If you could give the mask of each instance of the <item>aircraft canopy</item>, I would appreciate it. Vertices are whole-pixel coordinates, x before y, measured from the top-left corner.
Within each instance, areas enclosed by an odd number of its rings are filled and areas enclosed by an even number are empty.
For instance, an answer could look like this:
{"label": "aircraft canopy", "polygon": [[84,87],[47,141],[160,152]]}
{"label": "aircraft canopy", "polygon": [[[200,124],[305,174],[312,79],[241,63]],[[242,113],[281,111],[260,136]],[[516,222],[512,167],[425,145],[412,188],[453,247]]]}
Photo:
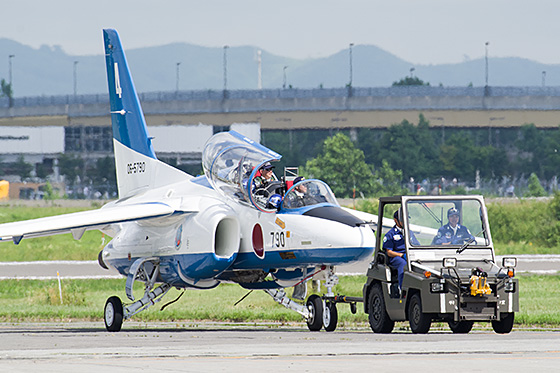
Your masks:
{"label": "aircraft canopy", "polygon": [[[207,141],[202,154],[202,163],[205,174],[214,189],[226,196],[239,202],[251,205],[259,210],[267,212],[274,212],[277,208],[267,206],[268,197],[275,191],[269,190],[264,194],[256,195],[254,190],[253,183],[254,178],[260,175],[259,168],[267,162],[277,161],[281,158],[279,154],[242,135],[235,131],[217,133]],[[270,184],[280,186],[280,181]]]}

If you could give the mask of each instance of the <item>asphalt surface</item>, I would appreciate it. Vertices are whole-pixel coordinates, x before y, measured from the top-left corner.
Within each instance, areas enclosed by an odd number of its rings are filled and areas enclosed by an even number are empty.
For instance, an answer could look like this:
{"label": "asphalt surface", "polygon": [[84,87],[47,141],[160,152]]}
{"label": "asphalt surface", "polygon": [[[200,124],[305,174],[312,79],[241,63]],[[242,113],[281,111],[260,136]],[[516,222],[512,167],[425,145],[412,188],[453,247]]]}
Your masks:
{"label": "asphalt surface", "polygon": [[[61,278],[72,279],[123,278],[114,270],[106,270],[100,267],[97,261],[45,261],[43,262],[0,262],[0,280],[9,279],[56,279],[58,274]],[[517,273],[548,274],[560,274],[560,255],[518,255],[518,264],[516,269]],[[366,273],[369,264],[369,260],[337,267],[337,273],[340,275],[358,275]],[[496,262],[501,263],[501,257],[498,257]]]}
{"label": "asphalt surface", "polygon": [[66,324],[0,324],[0,372],[130,372],[135,371],[180,372],[245,372],[249,369],[279,372],[298,371],[328,372],[361,371],[396,372],[447,370],[452,368],[454,372],[493,371],[519,372],[536,371],[557,371],[560,363],[560,331],[515,331],[506,335],[498,335],[489,330],[476,330],[466,335],[453,334],[447,331],[436,331],[426,335],[416,335],[403,331],[383,335],[372,333],[369,329],[351,330],[338,330],[334,332],[309,332],[305,327],[269,325],[243,326],[218,324],[175,325],[171,323],[161,324],[127,324],[127,328],[118,333],[106,332],[100,323]]}

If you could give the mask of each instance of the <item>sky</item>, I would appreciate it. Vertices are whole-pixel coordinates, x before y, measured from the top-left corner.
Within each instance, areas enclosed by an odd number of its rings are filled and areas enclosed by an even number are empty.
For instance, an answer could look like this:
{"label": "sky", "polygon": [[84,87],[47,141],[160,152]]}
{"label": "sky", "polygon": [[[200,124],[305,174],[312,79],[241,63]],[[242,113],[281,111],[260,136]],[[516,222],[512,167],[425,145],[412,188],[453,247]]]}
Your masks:
{"label": "sky", "polygon": [[[161,0],[157,1],[135,0],[0,0],[2,15],[0,25],[0,37],[14,40],[34,48],[58,45],[69,55],[98,55],[102,53],[102,28],[114,28],[118,30],[122,41],[129,49],[180,42],[212,47],[252,45],[277,55],[301,59],[328,56],[354,45],[375,45],[409,62],[420,65],[454,63],[484,57],[487,46],[489,57],[521,57],[548,64],[560,64],[560,52],[556,46],[560,28],[560,0],[363,0],[288,0],[278,1],[256,0]],[[3,54],[10,55],[10,51],[0,51],[0,60]]]}

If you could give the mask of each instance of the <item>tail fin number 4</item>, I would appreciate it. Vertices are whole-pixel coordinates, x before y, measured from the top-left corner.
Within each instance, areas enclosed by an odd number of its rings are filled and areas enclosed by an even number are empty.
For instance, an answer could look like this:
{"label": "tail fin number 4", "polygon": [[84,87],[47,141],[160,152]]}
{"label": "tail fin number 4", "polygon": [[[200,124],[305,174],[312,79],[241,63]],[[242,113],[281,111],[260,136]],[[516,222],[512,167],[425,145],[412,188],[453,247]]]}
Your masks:
{"label": "tail fin number 4", "polygon": [[118,63],[115,62],[114,64],[115,76],[115,84],[116,94],[120,97],[118,98],[122,98],[122,89],[120,84],[120,80],[118,67]]}

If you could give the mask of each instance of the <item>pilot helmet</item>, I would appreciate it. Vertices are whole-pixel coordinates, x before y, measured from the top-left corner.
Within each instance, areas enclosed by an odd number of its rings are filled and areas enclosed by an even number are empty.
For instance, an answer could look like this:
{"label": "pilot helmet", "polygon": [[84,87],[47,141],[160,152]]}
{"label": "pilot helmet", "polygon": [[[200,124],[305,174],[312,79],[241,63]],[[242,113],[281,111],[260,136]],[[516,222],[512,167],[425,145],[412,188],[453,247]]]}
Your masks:
{"label": "pilot helmet", "polygon": [[278,209],[282,200],[282,199],[281,195],[277,194],[274,194],[270,196],[268,202],[269,207]]}
{"label": "pilot helmet", "polygon": [[273,166],[270,162],[266,162],[261,168],[263,170],[271,170],[275,168],[275,166]]}

